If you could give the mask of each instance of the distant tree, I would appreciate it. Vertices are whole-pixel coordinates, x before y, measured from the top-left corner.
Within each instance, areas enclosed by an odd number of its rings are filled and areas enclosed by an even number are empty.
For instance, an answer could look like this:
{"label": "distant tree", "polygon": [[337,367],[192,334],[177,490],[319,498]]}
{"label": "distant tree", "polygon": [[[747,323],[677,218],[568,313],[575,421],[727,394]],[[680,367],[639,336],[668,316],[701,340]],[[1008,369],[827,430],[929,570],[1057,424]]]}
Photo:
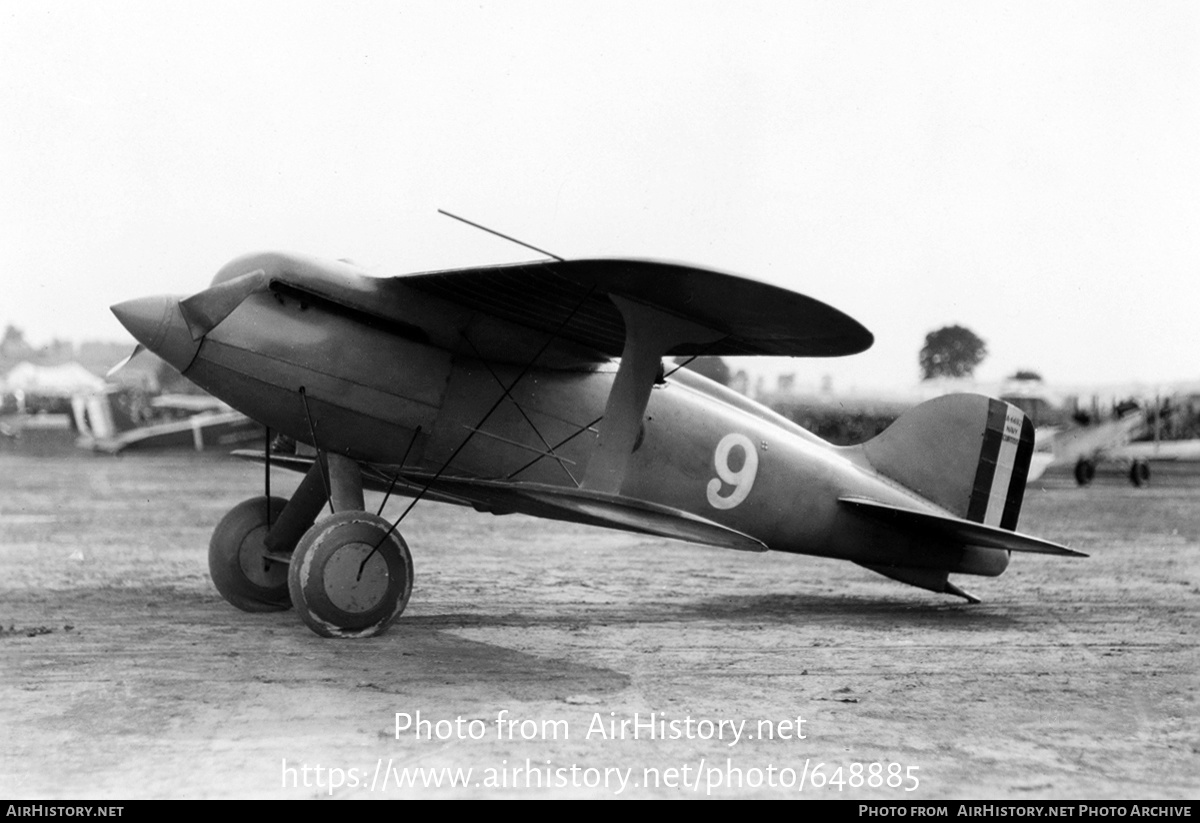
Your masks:
{"label": "distant tree", "polygon": [[1028,369],[1020,369],[1008,378],[1009,380],[1028,381],[1042,381],[1043,379],[1042,375],[1036,371]]}
{"label": "distant tree", "polygon": [[714,356],[693,358],[688,364],[689,357],[675,357],[676,364],[687,363],[686,367],[722,385],[729,385],[732,373],[728,365],[723,358]]}
{"label": "distant tree", "polygon": [[923,380],[942,377],[961,378],[970,376],[987,355],[986,343],[967,328],[956,325],[941,328],[927,334],[924,345],[920,352],[919,359]]}
{"label": "distant tree", "polygon": [[3,336],[0,340],[0,351],[9,356],[17,356],[28,351],[30,347],[26,341],[22,330],[12,324],[8,324],[5,329]]}

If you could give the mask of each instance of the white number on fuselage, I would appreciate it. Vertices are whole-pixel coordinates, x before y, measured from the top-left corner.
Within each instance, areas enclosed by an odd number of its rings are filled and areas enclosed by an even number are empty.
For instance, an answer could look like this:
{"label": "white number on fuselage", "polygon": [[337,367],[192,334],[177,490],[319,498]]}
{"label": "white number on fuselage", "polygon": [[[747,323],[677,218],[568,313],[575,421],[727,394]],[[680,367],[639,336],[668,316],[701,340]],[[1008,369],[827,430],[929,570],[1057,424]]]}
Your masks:
{"label": "white number on fuselage", "polygon": [[[731,433],[722,438],[718,444],[714,456],[714,462],[718,478],[711,479],[707,486],[707,497],[709,504],[718,509],[731,509],[743,502],[751,491],[758,468],[758,455],[753,443],[747,436],[737,433]],[[741,468],[735,471],[730,466],[731,451],[736,447],[740,448],[744,455]],[[721,496],[722,482],[734,487],[727,496]]]}

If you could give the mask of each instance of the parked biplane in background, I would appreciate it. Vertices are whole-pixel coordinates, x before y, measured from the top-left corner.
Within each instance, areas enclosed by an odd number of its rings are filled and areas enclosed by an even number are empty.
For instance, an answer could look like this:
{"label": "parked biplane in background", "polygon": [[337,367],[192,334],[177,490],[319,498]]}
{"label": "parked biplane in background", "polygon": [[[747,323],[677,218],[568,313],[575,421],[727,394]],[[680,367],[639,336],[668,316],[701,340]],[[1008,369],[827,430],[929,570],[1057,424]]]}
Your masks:
{"label": "parked biplane in background", "polygon": [[169,394],[150,396],[116,386],[108,386],[102,390],[76,395],[72,400],[72,412],[75,426],[79,433],[76,443],[81,447],[114,454],[129,449],[157,449],[186,448],[198,451],[215,448],[225,448],[261,439],[261,425],[217,399],[207,395]]}
{"label": "parked biplane in background", "polygon": [[[258,253],[235,259],[219,271],[208,288],[189,297],[148,297],[117,304],[112,310],[133,336],[199,386],[300,445],[295,454],[257,453],[256,458],[272,464],[306,473],[290,501],[264,494],[235,506],[214,530],[209,553],[211,577],[226,600],[247,611],[296,607],[307,626],[323,636],[358,637],[378,634],[403,611],[412,589],[413,559],[397,527],[417,500],[427,497],[501,515],[515,512],[747,551],[773,550],[847,559],[900,582],[976,600],[949,580],[950,573],[994,576],[1004,572],[1012,551],[1081,556],[1067,547],[1015,532],[1034,443],[1033,427],[1017,407],[981,395],[952,395],[915,407],[879,436],[856,447],[836,447],[741,395],[687,371],[664,372],[664,355],[840,356],[864,351],[872,335],[849,316],[804,295],[716,271],[670,263],[623,259],[541,261],[375,279],[353,265],[281,253]],[[365,509],[363,488],[408,495],[413,501],[393,523]],[[316,521],[327,503],[334,514]]]}
{"label": "parked biplane in background", "polygon": [[1021,408],[1035,423],[1037,444],[1033,462],[1043,464],[1044,468],[1070,470],[1079,486],[1089,485],[1094,478],[1098,467],[1105,464],[1118,466],[1135,486],[1143,485],[1150,480],[1152,461],[1184,462],[1200,460],[1200,440],[1196,439],[1196,396],[1189,387],[1161,387],[1150,396],[1136,387],[1111,387],[1107,389],[1074,389],[1055,398],[1039,380],[1007,382],[998,395],[1003,399]]}
{"label": "parked biplane in background", "polygon": [[19,441],[28,431],[45,432],[69,432],[71,424],[70,413],[72,398],[78,394],[98,390],[105,382],[77,362],[68,362],[51,365],[41,365],[23,360],[0,377],[0,437]]}

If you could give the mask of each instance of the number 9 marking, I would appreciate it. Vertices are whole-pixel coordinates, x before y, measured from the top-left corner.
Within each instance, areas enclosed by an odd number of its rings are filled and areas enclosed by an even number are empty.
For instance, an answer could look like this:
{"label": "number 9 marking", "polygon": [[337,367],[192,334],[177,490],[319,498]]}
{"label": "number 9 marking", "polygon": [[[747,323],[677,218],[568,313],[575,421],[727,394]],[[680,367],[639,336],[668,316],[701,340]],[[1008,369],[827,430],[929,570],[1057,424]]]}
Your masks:
{"label": "number 9 marking", "polygon": [[[718,509],[731,509],[743,502],[751,491],[758,468],[758,456],[753,443],[747,436],[739,433],[731,433],[722,438],[718,444],[714,456],[714,463],[718,477],[710,480],[707,486],[707,499],[710,505]],[[729,464],[730,453],[734,447],[740,447],[744,454],[744,460],[741,469],[734,471]],[[734,487],[728,496],[721,496],[722,481]]]}

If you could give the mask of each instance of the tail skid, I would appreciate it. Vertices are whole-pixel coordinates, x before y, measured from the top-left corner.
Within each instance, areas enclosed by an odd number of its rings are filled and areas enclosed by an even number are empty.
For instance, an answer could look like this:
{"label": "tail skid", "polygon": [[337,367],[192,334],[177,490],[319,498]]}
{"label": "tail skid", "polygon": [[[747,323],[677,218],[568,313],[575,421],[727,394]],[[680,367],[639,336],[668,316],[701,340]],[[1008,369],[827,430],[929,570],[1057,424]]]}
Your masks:
{"label": "tail skid", "polygon": [[975,604],[982,603],[981,599],[957,586],[948,580],[948,572],[941,570],[919,569],[908,567],[894,567],[865,564],[860,564],[865,568],[892,579],[917,587],[938,593],[950,594],[965,599],[968,603]]}

